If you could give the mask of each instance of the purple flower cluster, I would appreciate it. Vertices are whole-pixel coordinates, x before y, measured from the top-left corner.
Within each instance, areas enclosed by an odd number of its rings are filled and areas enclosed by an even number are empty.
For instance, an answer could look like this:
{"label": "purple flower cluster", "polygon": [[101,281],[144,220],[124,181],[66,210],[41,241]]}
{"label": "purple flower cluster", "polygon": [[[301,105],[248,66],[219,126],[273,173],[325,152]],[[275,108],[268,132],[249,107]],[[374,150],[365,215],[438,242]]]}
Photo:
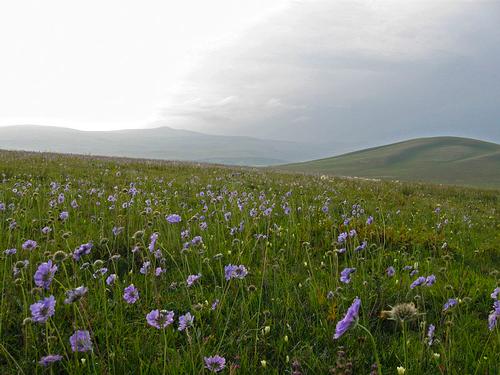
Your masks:
{"label": "purple flower cluster", "polygon": [[191,275],[189,275],[186,281],[188,287],[190,287],[194,284],[200,279],[202,275],[200,274],[193,275],[195,274]]}
{"label": "purple flower cluster", "polygon": [[56,301],[54,296],[50,296],[31,305],[30,309],[32,317],[32,321],[39,323],[45,323],[49,318],[55,314],[55,309]]}
{"label": "purple flower cluster", "polygon": [[418,277],[415,281],[414,280],[410,286],[410,289],[413,289],[417,287],[418,286],[424,285],[428,287],[433,285],[435,283],[436,279],[435,275],[430,275],[426,277],[422,276]]}
{"label": "purple flower cluster", "polygon": [[133,285],[135,284],[132,284],[127,287],[124,290],[123,299],[129,304],[134,304],[139,298],[139,293],[138,289]]}
{"label": "purple flower cluster", "polygon": [[180,215],[176,214],[171,214],[167,216],[166,215],[166,219],[168,223],[173,224],[180,223],[182,220]]}
{"label": "purple flower cluster", "polygon": [[338,339],[350,328],[356,323],[359,315],[359,310],[361,305],[361,301],[357,296],[351,305],[348,309],[346,314],[342,320],[337,323],[335,333],[333,339]]}
{"label": "purple flower cluster", "polygon": [[160,310],[156,309],[147,314],[146,317],[147,323],[151,326],[158,329],[162,329],[166,327],[174,322],[174,312],[170,311]]}
{"label": "purple flower cluster", "polygon": [[225,367],[226,366],[226,362],[225,358],[218,355],[213,356],[209,357],[204,357],[205,367],[207,369],[212,372],[218,372],[222,371]]}
{"label": "purple flower cluster", "polygon": [[248,271],[244,265],[240,265],[238,266],[230,264],[224,267],[225,274],[225,279],[228,280],[235,278],[238,279],[242,279],[246,277],[248,273]]}
{"label": "purple flower cluster", "polygon": [[350,276],[352,273],[356,272],[356,268],[346,268],[341,272],[340,281],[347,284],[348,283],[351,281]]}
{"label": "purple flower cluster", "polygon": [[41,287],[45,289],[49,289],[55,274],[58,269],[57,265],[53,265],[50,259],[48,262],[40,264],[34,276],[34,281],[36,286]]}
{"label": "purple flower cluster", "polygon": [[89,331],[83,330],[77,330],[69,339],[71,347],[73,352],[85,352],[92,351],[92,343]]}

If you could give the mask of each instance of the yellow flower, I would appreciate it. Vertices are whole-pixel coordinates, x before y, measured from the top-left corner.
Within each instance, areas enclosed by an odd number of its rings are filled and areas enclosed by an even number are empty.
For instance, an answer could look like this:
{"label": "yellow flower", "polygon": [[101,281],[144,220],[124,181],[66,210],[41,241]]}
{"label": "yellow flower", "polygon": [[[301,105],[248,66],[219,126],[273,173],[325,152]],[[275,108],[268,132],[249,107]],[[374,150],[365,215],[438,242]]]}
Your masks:
{"label": "yellow flower", "polygon": [[397,366],[397,371],[398,375],[403,375],[405,372],[406,371],[404,367],[399,366],[398,368]]}

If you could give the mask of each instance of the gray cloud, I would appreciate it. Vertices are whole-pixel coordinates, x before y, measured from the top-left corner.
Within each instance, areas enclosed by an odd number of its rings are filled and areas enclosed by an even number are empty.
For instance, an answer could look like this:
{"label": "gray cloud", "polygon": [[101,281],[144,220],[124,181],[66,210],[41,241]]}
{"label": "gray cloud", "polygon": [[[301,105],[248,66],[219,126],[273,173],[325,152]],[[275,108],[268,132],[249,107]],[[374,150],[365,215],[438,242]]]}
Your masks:
{"label": "gray cloud", "polygon": [[185,89],[176,93],[162,113],[167,124],[218,133],[234,134],[302,141],[342,143],[352,148],[418,136],[441,135],[460,135],[500,141],[500,72],[500,2],[445,2],[299,1],[293,1],[287,9],[249,30],[232,44],[210,52],[185,82]]}

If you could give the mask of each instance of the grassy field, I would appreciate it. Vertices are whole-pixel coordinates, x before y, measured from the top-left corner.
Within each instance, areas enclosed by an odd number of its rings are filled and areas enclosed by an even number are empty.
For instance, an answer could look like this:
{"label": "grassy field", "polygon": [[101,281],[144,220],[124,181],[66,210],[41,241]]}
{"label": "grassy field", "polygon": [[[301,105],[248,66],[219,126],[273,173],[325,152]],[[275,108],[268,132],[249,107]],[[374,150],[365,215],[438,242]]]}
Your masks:
{"label": "grassy field", "polygon": [[372,148],[330,158],[280,166],[280,169],[301,172],[326,173],[341,176],[351,176],[437,183],[488,188],[500,188],[500,145],[466,138],[450,137],[435,137],[433,138],[420,138],[379,147]]}
{"label": "grassy field", "polygon": [[227,374],[398,374],[467,374],[499,374],[500,330],[495,320],[500,318],[500,308],[495,289],[500,286],[499,191],[388,182],[360,181],[186,164],[7,152],[0,152],[0,277],[2,284],[0,307],[0,374],[70,373],[75,374],[197,374],[220,370]]}

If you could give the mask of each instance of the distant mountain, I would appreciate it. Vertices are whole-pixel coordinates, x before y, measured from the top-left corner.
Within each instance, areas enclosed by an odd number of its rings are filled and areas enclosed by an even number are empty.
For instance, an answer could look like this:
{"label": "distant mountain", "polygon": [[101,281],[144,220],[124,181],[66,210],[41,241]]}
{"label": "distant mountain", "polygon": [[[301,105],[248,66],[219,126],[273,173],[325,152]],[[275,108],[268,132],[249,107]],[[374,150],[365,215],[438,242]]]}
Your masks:
{"label": "distant mountain", "polygon": [[40,151],[65,153],[86,154],[108,156],[121,156],[156,159],[183,160],[239,165],[267,166],[305,160],[326,155],[325,150],[319,149],[316,145],[270,140],[239,136],[225,136],[211,135],[166,127],[113,131],[82,131],[66,128],[29,125],[0,127],[0,148],[11,150]]}
{"label": "distant mountain", "polygon": [[420,138],[345,154],[339,156],[299,163],[279,166],[279,169],[347,176],[415,181],[500,188],[500,145],[472,139],[453,137],[434,137],[432,138]]}

